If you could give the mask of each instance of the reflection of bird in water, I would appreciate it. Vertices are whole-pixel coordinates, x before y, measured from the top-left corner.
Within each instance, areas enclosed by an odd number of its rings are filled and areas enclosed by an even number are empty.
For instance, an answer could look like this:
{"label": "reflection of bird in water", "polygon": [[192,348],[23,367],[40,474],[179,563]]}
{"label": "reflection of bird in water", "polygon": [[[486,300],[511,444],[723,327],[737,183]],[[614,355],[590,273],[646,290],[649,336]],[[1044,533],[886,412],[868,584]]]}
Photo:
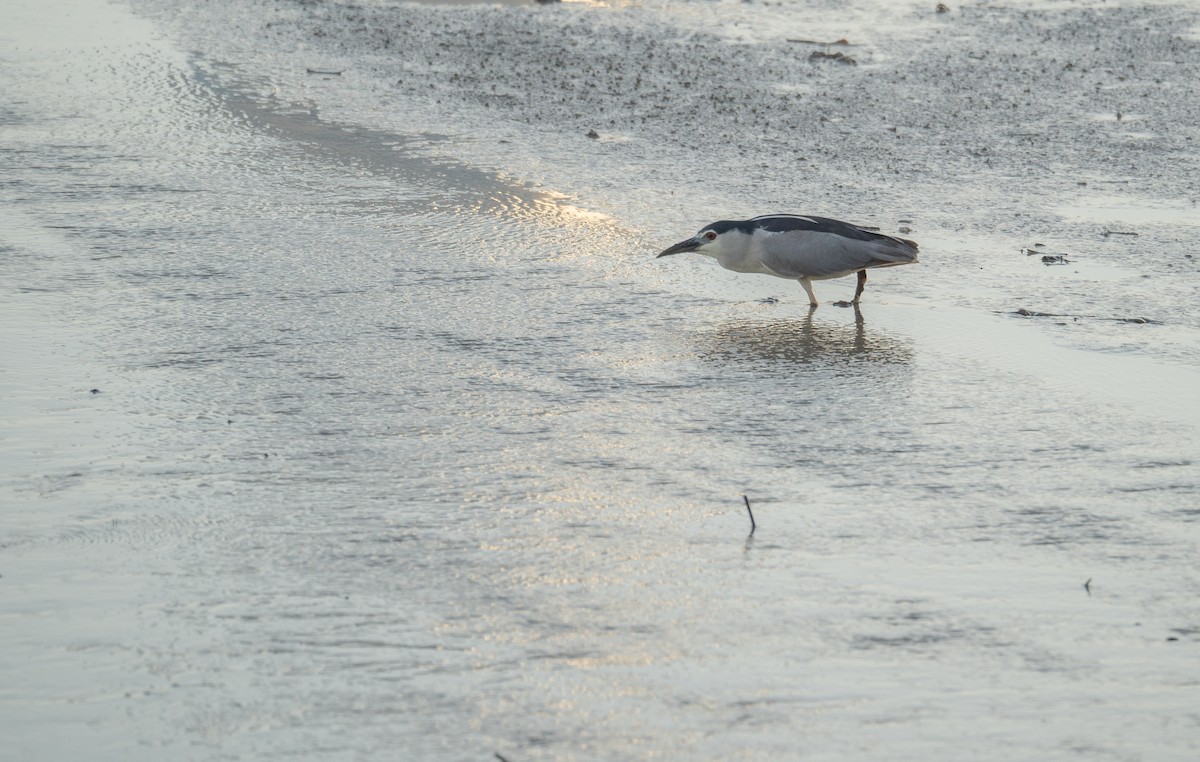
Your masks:
{"label": "reflection of bird in water", "polygon": [[700,355],[705,359],[722,364],[739,365],[752,364],[757,367],[766,364],[785,367],[793,373],[798,365],[820,366],[828,369],[849,371],[866,363],[874,366],[905,365],[912,361],[912,351],[906,343],[895,338],[868,331],[861,311],[855,305],[855,321],[853,326],[828,323],[815,323],[812,312],[803,318],[795,320],[741,320],[724,323],[712,331],[700,334]]}
{"label": "reflection of bird in water", "polygon": [[857,273],[858,283],[852,302],[837,302],[839,306],[857,305],[863,292],[868,268],[889,267],[917,262],[918,247],[915,242],[881,234],[847,223],[827,218],[779,214],[756,217],[742,221],[720,221],[709,224],[691,238],[678,243],[659,253],[658,257],[693,251],[716,258],[723,267],[738,272],[767,274],[798,281],[807,293],[811,307],[819,306],[810,282],[814,280],[831,279]]}

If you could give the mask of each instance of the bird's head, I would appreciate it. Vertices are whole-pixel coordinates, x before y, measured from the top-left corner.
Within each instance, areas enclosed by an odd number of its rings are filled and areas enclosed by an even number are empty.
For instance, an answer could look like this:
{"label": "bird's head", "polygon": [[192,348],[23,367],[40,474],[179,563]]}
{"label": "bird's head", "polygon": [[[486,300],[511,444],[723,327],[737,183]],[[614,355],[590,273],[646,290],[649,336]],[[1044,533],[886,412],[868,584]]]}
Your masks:
{"label": "bird's head", "polygon": [[657,258],[687,252],[695,252],[715,257],[722,251],[723,239],[728,238],[732,230],[732,223],[718,222],[709,225],[699,231],[695,236],[675,244],[658,254]]}

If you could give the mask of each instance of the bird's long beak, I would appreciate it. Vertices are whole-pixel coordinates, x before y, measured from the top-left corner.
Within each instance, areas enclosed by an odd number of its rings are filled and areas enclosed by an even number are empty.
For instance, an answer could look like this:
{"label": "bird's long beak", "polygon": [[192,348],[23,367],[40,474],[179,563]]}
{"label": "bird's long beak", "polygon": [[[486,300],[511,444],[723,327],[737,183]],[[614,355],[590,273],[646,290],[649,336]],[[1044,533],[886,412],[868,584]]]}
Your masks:
{"label": "bird's long beak", "polygon": [[691,238],[680,242],[668,248],[657,255],[656,258],[682,253],[696,251],[701,243],[694,238]]}

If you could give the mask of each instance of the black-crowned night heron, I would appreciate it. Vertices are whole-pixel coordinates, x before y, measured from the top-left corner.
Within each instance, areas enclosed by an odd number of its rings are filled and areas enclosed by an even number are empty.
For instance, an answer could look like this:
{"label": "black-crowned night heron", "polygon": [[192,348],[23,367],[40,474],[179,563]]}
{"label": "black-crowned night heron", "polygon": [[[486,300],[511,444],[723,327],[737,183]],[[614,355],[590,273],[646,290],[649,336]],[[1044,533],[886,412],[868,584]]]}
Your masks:
{"label": "black-crowned night heron", "polygon": [[827,218],[784,214],[757,217],[742,221],[718,221],[705,226],[694,236],[659,253],[658,257],[687,252],[695,252],[714,257],[725,268],[738,272],[767,274],[798,281],[805,290],[812,307],[819,306],[810,282],[858,274],[857,288],[852,302],[839,304],[858,304],[866,282],[866,269],[917,263],[918,246],[915,242],[870,231],[855,225]]}

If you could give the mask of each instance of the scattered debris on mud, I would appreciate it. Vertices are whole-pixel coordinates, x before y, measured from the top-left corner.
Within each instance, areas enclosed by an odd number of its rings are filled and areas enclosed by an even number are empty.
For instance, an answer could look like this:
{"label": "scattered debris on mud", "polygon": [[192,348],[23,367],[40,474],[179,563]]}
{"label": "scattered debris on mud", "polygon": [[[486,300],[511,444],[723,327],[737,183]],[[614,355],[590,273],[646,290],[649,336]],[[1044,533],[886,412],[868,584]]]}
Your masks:
{"label": "scattered debris on mud", "polygon": [[813,51],[809,57],[809,61],[817,61],[826,60],[849,65],[857,65],[857,61],[852,57],[848,56],[841,52],[837,52]]}

